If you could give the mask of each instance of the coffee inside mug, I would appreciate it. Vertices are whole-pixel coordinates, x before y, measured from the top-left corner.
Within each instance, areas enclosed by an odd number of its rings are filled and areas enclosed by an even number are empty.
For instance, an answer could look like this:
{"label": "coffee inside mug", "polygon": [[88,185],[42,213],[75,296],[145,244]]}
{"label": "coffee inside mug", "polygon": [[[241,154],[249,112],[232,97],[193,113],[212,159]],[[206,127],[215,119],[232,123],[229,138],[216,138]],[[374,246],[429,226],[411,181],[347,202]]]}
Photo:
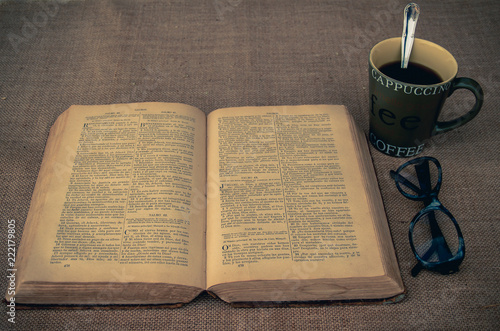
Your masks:
{"label": "coffee inside mug", "polygon": [[[456,76],[458,69],[458,65],[455,59],[447,50],[440,46],[431,42],[421,39],[415,38],[415,40],[409,62],[415,64],[428,68],[438,74],[441,79],[440,84],[446,83],[450,81]],[[401,37],[384,40],[375,45],[370,53],[370,63],[380,71],[380,68],[388,64],[401,61]],[[410,84],[414,86],[419,84]]]}

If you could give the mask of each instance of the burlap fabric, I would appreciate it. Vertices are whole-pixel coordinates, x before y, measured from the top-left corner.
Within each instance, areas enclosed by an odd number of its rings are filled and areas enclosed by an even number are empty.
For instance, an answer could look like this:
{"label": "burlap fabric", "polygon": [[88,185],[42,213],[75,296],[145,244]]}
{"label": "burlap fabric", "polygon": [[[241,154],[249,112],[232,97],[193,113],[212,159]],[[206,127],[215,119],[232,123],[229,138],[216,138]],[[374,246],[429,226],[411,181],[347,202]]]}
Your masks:
{"label": "burlap fabric", "polygon": [[[2,293],[7,285],[7,220],[15,219],[17,245],[20,238],[50,127],[58,116],[72,104],[104,104],[147,101],[183,102],[198,107],[207,113],[219,107],[256,105],[345,104],[366,133],[368,129],[367,58],[370,47],[382,39],[401,35],[403,1],[281,1],[225,0],[193,1],[53,1],[0,1],[0,200],[0,280]],[[1,306],[0,329],[38,330],[65,329],[71,330],[176,329],[456,329],[500,329],[500,248],[499,169],[500,123],[498,119],[500,34],[498,27],[500,1],[428,1],[420,0],[422,10],[416,36],[438,43],[455,55],[460,67],[459,75],[475,78],[485,88],[484,108],[475,120],[463,127],[432,140],[425,153],[440,159],[444,173],[440,199],[457,218],[464,234],[467,248],[466,258],[457,274],[446,276],[424,271],[414,279],[409,272],[415,261],[408,243],[408,224],[421,205],[403,198],[397,191],[388,172],[406,161],[385,156],[371,149],[407,293],[405,301],[392,305],[303,307],[299,308],[234,308],[205,294],[180,309],[82,310],[16,310],[15,324],[8,323],[5,305]],[[451,119],[471,106],[472,94],[457,92],[446,104],[442,119]]]}

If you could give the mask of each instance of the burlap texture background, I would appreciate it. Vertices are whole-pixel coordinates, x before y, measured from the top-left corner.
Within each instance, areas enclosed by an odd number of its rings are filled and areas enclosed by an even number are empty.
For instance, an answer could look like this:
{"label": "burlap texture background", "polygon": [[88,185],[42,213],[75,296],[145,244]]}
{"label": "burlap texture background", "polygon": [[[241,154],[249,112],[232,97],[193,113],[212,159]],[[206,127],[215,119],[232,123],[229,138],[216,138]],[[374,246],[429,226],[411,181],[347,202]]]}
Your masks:
{"label": "burlap texture background", "polygon": [[[47,1],[0,1],[0,267],[0,293],[7,287],[7,220],[16,219],[16,243],[20,238],[50,127],[60,113],[73,104],[104,104],[147,101],[183,102],[198,107],[207,113],[221,107],[254,105],[345,104],[363,129],[368,132],[368,87],[367,56],[372,45],[383,39],[401,35],[404,1],[339,1],[331,0],[297,1],[212,0],[206,1],[82,1]],[[456,217],[463,231],[467,248],[466,258],[457,274],[446,276],[424,271],[415,279],[408,274],[415,261],[408,243],[408,224],[421,205],[402,198],[388,173],[406,161],[385,156],[371,149],[407,293],[404,302],[393,305],[236,309],[205,294],[181,309],[85,310],[17,310],[15,326],[8,322],[4,304],[0,310],[0,329],[38,330],[200,329],[328,329],[500,329],[500,249],[499,168],[500,122],[498,118],[500,79],[499,69],[500,32],[498,28],[500,1],[421,1],[422,9],[416,36],[438,43],[455,55],[460,67],[459,75],[475,78],[485,90],[484,108],[476,119],[463,127],[432,140],[424,154],[438,158],[443,166],[444,176],[440,199]],[[442,119],[451,119],[471,106],[472,96],[467,92],[457,92],[446,104]]]}

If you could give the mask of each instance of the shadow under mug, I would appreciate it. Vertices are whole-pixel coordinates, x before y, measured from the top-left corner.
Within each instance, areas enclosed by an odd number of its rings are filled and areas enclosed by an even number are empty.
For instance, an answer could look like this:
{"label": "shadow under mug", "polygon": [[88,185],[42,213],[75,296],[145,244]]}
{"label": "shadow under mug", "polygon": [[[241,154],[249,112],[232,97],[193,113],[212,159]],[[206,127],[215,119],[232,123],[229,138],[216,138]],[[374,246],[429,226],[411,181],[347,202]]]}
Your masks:
{"label": "shadow under mug", "polygon": [[[387,64],[401,60],[401,38],[392,38],[380,42],[371,49],[369,59],[369,81],[370,125],[369,140],[376,149],[388,155],[396,157],[410,157],[418,154],[423,151],[425,143],[434,135],[449,131],[466,123],[476,116],[481,108],[484,99],[482,90],[479,84],[472,79],[463,77],[457,78],[458,66],[454,57],[444,48],[431,42],[416,38],[413,47],[409,63],[414,63],[427,68],[434,72],[442,79],[440,83],[429,85],[422,85],[406,83],[392,78],[381,72],[380,68]],[[452,120],[443,122],[438,121],[439,114],[447,97],[451,96],[454,91],[461,88],[469,89],[475,95],[475,104],[469,112]]]}

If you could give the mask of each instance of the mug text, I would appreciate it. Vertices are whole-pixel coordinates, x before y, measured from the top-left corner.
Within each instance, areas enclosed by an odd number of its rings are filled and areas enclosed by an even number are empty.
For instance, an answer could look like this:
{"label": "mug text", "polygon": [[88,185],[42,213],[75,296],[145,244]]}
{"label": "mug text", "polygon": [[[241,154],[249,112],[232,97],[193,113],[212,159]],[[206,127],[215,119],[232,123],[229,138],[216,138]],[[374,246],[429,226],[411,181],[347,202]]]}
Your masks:
{"label": "mug text", "polygon": [[413,94],[419,96],[426,96],[438,94],[448,90],[451,85],[451,81],[441,85],[426,86],[419,86],[407,85],[400,82],[388,79],[382,75],[380,75],[376,69],[372,69],[371,72],[372,77],[380,84],[384,87],[394,89],[395,92],[401,91],[408,95]]}
{"label": "mug text", "polygon": [[380,139],[378,139],[374,133],[370,132],[369,137],[371,143],[380,151],[386,154],[391,156],[402,157],[410,157],[418,154],[422,152],[424,147],[424,144],[412,147],[400,147],[389,144]]}

